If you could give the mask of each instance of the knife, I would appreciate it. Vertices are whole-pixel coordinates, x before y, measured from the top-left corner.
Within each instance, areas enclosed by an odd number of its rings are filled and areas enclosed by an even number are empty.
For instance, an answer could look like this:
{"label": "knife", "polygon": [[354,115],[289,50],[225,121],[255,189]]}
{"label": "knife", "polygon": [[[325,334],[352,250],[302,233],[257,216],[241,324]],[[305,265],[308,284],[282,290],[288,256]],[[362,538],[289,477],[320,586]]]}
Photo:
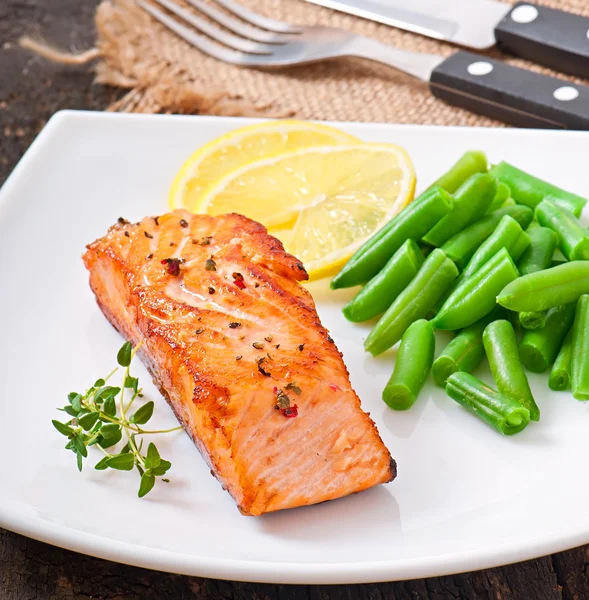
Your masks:
{"label": "knife", "polygon": [[561,72],[589,78],[589,18],[550,8],[521,1],[514,6],[491,0],[306,0],[312,3],[438,39],[477,49],[487,49],[496,44],[510,53]]}

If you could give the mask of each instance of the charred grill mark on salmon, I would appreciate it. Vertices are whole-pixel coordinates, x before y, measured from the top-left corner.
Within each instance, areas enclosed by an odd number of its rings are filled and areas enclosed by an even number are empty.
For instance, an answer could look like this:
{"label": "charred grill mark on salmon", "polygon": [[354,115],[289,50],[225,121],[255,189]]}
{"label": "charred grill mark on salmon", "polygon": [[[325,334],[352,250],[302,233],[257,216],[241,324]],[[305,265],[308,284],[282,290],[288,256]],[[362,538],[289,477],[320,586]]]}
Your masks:
{"label": "charred grill mark on salmon", "polygon": [[214,217],[177,211],[160,216],[146,218],[135,225],[121,219],[103,237],[88,246],[83,259],[90,273],[90,285],[105,316],[132,344],[145,340],[139,352],[157,386],[223,486],[233,496],[242,513],[252,515],[321,502],[354,493],[395,478],[396,466],[351,386],[340,352],[319,320],[311,295],[298,283],[308,278],[302,264],[259,224],[235,213]]}

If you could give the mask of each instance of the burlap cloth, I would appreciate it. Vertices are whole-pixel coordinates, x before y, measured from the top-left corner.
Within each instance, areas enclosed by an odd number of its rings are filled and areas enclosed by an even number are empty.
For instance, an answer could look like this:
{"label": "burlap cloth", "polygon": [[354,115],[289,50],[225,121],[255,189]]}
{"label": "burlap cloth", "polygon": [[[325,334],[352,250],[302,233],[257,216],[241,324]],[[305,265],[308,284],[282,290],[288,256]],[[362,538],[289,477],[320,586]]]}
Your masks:
{"label": "burlap cloth", "polygon": [[[148,113],[177,113],[257,116],[329,120],[456,125],[498,125],[494,121],[445,104],[430,94],[427,85],[387,67],[355,59],[341,59],[269,72],[227,65],[205,55],[163,27],[130,0],[104,0],[96,12],[98,62],[96,66],[97,80],[102,83],[128,88],[128,92],[109,110]],[[242,0],[244,4],[263,14],[295,24],[323,24],[347,29],[404,49],[448,55],[455,50],[451,45],[316,6],[301,0]],[[589,16],[589,0],[553,0],[544,4]],[[511,64],[550,73],[527,62],[503,55],[494,49],[489,55],[502,58]]]}

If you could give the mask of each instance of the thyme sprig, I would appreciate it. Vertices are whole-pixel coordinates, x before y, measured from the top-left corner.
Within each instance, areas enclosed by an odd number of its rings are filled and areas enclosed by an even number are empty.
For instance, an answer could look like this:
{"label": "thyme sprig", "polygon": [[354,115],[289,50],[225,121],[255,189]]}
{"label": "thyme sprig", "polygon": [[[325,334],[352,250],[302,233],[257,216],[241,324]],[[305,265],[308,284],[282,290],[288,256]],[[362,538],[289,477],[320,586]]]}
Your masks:
{"label": "thyme sprig", "polygon": [[[108,380],[120,369],[117,367],[103,379],[99,379],[83,394],[75,392],[68,393],[68,404],[59,409],[72,417],[68,422],[52,421],[57,431],[68,438],[65,448],[75,453],[78,469],[82,472],[83,460],[88,457],[88,448],[95,445],[104,455],[94,467],[98,470],[105,470],[109,468],[125,471],[132,471],[135,467],[141,476],[138,494],[141,498],[153,489],[157,477],[161,477],[164,482],[170,481],[163,477],[171,467],[171,463],[161,457],[155,444],[151,441],[144,453],[142,436],[167,433],[179,430],[181,426],[168,429],[150,430],[142,428],[151,418],[154,411],[154,402],[149,400],[128,416],[136,399],[144,397],[138,379],[130,374],[130,365],[139,347],[133,348],[130,342],[126,342],[120,349],[117,355],[117,363],[125,369],[121,387],[107,385]],[[119,452],[108,451],[122,441],[124,436],[126,442]]]}

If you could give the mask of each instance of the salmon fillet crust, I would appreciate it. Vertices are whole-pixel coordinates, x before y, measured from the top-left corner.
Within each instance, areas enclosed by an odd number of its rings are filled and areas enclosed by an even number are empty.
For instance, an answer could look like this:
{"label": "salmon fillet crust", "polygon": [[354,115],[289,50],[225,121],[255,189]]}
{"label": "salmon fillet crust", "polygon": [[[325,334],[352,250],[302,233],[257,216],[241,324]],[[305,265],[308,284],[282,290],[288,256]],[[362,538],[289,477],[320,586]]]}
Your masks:
{"label": "salmon fillet crust", "polygon": [[99,307],[117,330],[135,345],[143,341],[139,353],[159,389],[225,489],[233,496],[242,514],[254,515],[336,499],[394,479],[397,468],[368,414],[363,412],[338,349],[319,319],[311,295],[298,282],[309,278],[304,268],[261,224],[235,213],[215,217],[176,211],[159,217],[148,217],[133,225],[122,219],[103,237],[88,245],[84,260]]}

